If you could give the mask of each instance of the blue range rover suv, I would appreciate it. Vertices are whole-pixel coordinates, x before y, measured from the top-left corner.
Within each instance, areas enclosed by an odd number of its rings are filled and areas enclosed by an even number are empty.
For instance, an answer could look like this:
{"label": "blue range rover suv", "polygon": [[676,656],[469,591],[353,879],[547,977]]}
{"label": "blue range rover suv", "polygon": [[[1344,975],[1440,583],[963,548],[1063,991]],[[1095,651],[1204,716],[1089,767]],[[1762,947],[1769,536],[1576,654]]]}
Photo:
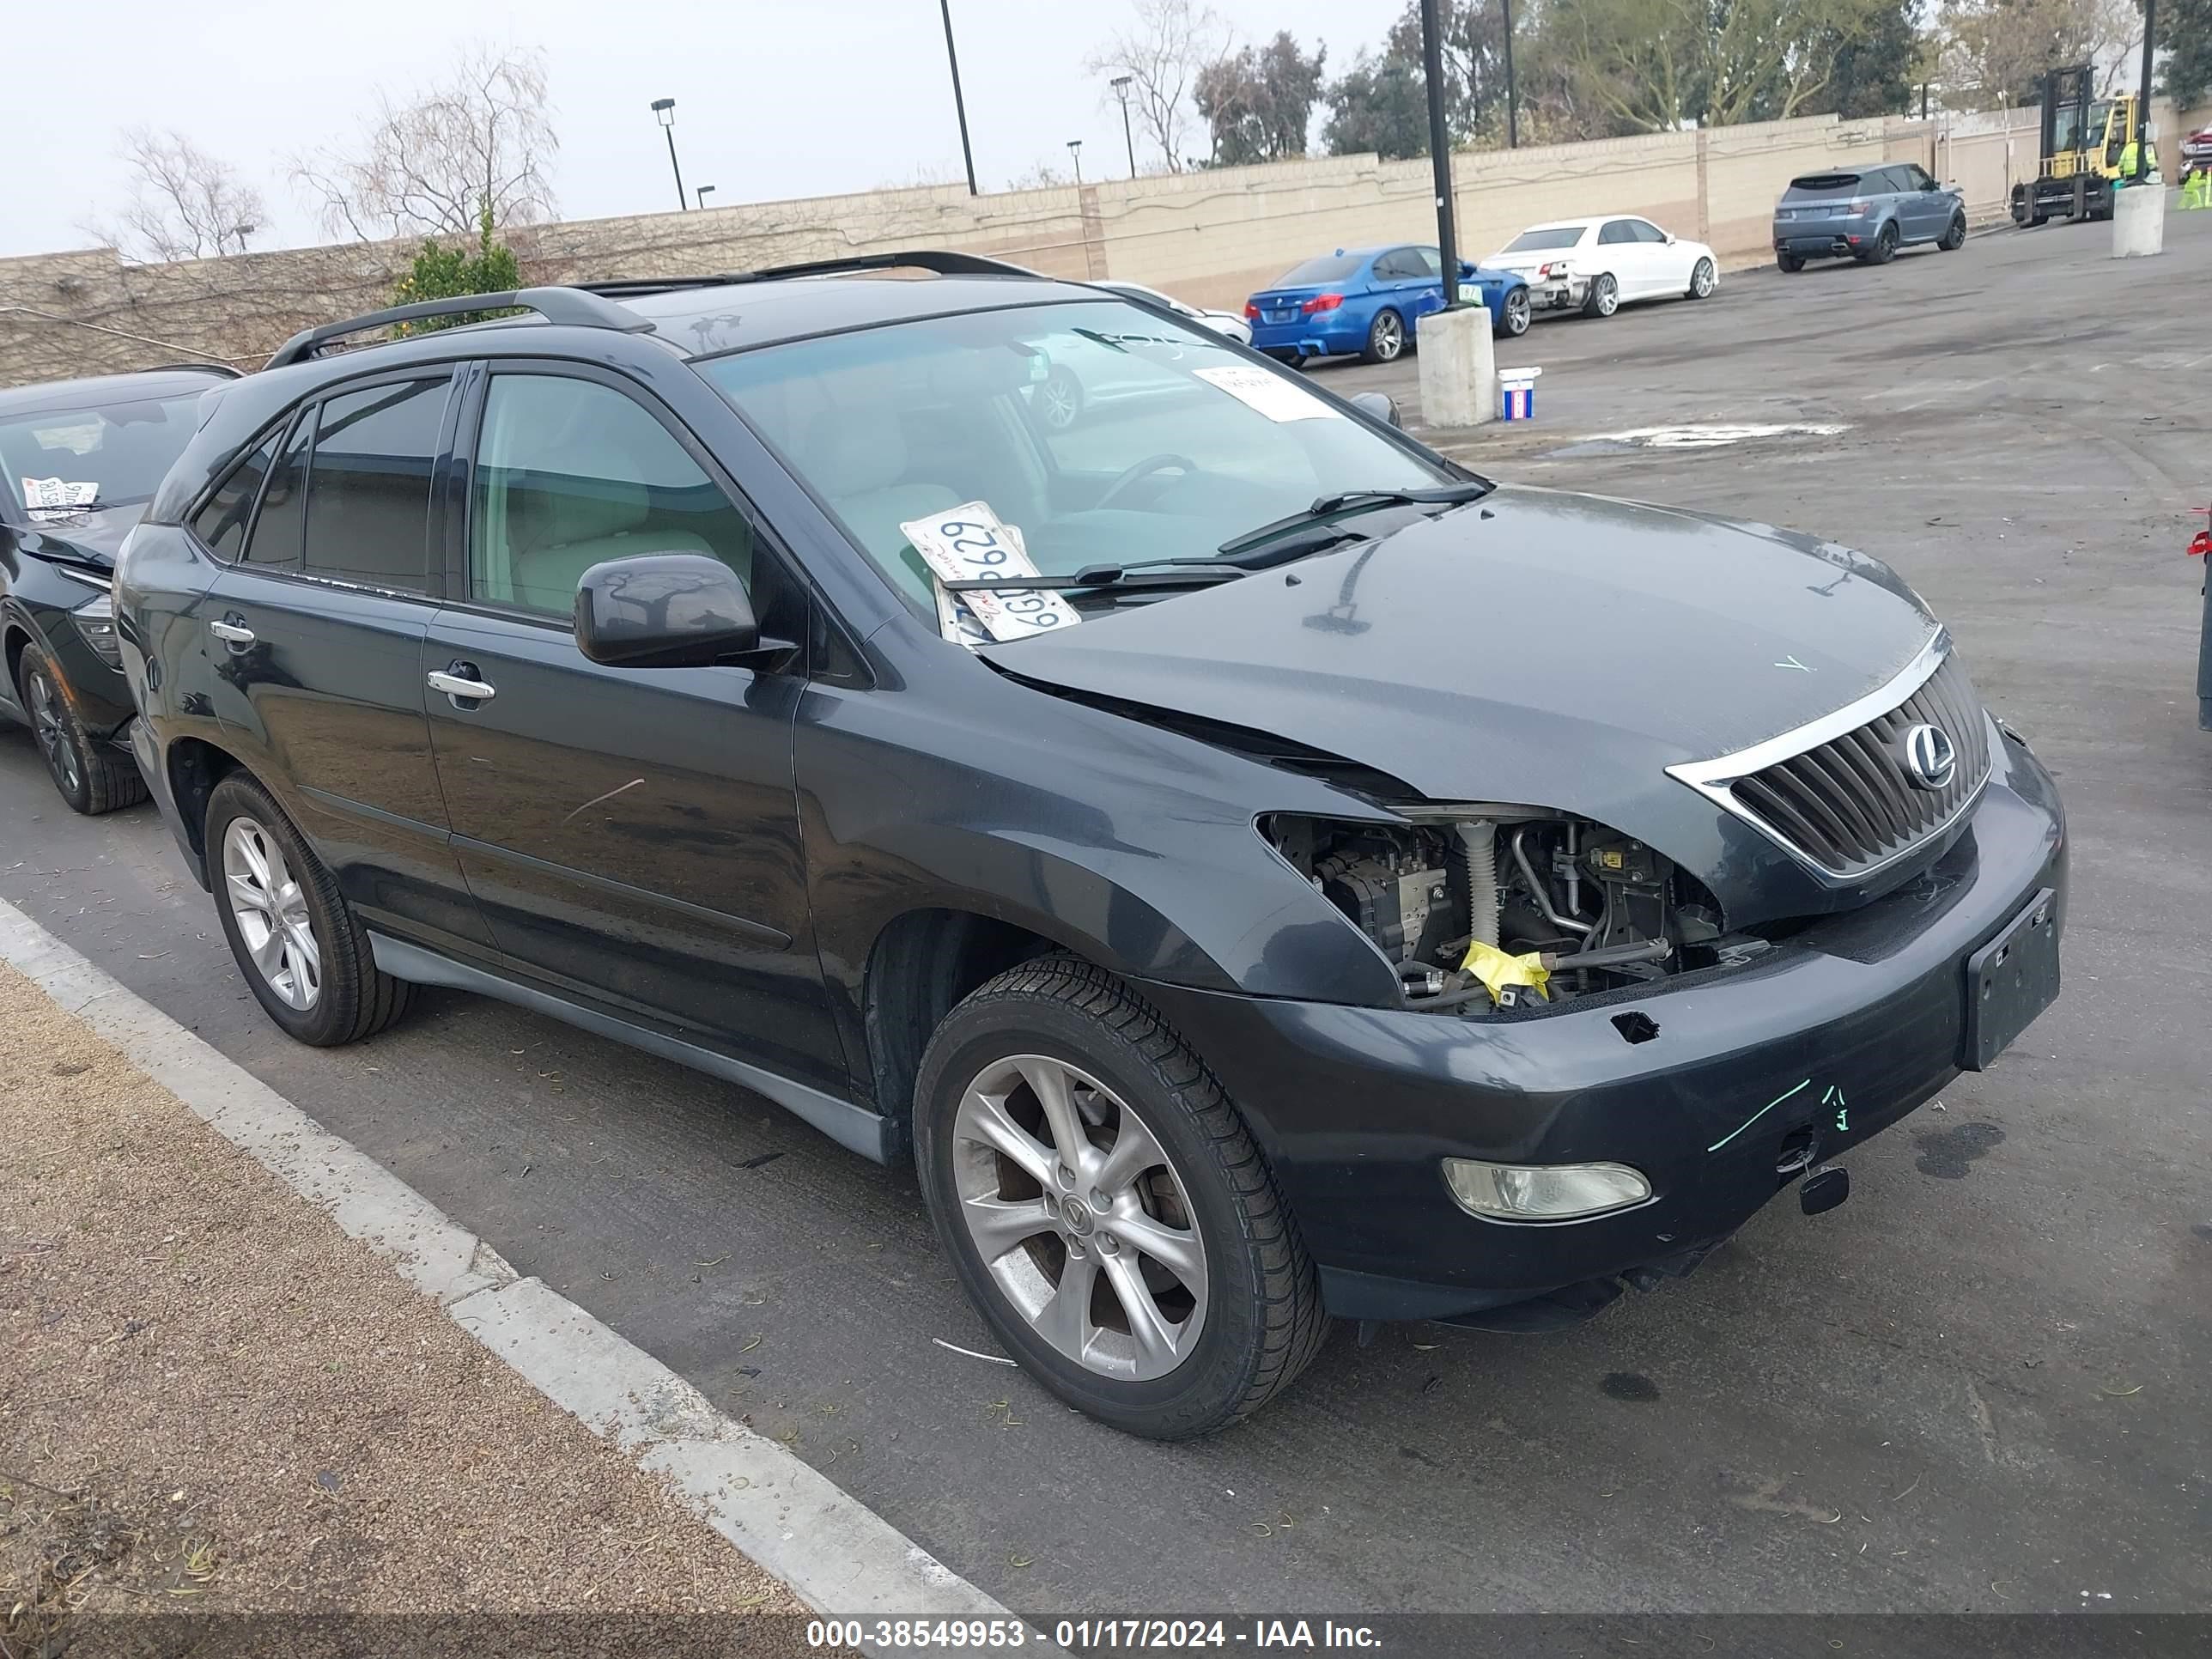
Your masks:
{"label": "blue range rover suv", "polygon": [[1944,252],[1956,251],[1966,240],[1966,223],[1962,198],[1955,189],[1940,185],[1918,165],[1908,162],[1808,174],[1792,180],[1774,211],[1773,241],[1778,266],[1784,272],[1800,272],[1808,259],[1850,256],[1864,263],[1887,264],[1902,246],[1931,243]]}

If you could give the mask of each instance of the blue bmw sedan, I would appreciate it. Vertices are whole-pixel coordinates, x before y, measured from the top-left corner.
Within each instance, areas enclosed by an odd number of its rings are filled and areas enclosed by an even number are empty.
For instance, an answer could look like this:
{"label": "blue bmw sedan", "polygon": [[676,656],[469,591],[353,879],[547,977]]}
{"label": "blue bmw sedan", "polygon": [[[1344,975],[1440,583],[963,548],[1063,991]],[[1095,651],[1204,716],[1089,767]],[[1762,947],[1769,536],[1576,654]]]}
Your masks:
{"label": "blue bmw sedan", "polygon": [[[1244,309],[1255,348],[1293,364],[1319,356],[1355,353],[1369,362],[1394,362],[1413,341],[1419,318],[1443,307],[1441,253],[1434,246],[1392,245],[1337,251],[1303,261],[1268,289],[1251,296]],[[1466,298],[1480,298],[1491,313],[1495,333],[1516,337],[1529,326],[1530,306],[1527,281],[1518,274],[1461,263],[1461,285]]]}

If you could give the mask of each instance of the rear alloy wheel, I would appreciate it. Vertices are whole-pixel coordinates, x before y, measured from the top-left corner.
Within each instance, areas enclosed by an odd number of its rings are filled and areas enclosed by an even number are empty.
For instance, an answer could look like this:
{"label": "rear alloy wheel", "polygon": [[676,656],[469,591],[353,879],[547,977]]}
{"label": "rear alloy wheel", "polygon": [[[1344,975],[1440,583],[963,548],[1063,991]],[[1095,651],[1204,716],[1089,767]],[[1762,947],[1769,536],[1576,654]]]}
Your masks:
{"label": "rear alloy wheel", "polygon": [[1517,337],[1525,334],[1531,322],[1531,305],[1528,289],[1522,285],[1509,291],[1503,301],[1500,318],[1495,331],[1503,337]]}
{"label": "rear alloy wheel", "polygon": [[1057,955],[1019,965],[983,986],[947,1015],[925,1053],[915,1097],[916,1164],[934,1223],[963,1282],[1001,1343],[1039,1381],[1068,1403],[1124,1431],[1164,1440],[1209,1433],[1255,1410],[1304,1368],[1326,1333],[1316,1277],[1249,1130],[1206,1067],[1157,1013],[1111,974],[1079,959]]}
{"label": "rear alloy wheel", "polygon": [[1709,258],[1700,258],[1693,268],[1686,295],[1692,300],[1703,300],[1710,297],[1717,287],[1717,274],[1713,261]]}
{"label": "rear alloy wheel", "polygon": [[1361,354],[1362,361],[1370,363],[1389,363],[1399,358],[1405,349],[1406,335],[1403,321],[1395,311],[1386,308],[1378,312],[1370,325],[1365,345]]}
{"label": "rear alloy wheel", "polygon": [[51,659],[37,643],[26,645],[17,667],[17,690],[38,746],[57,789],[67,805],[79,815],[95,816],[144,800],[149,793],[133,758],[94,738],[78,719]]}
{"label": "rear alloy wheel", "polygon": [[1584,316],[1593,318],[1605,318],[1612,316],[1618,310],[1619,300],[1617,281],[1610,273],[1598,275],[1593,278],[1582,309]]}
{"label": "rear alloy wheel", "polygon": [[246,982],[271,1018],[292,1037],[315,1046],[337,1046],[380,1031],[405,1010],[411,988],[376,969],[367,933],[325,867],[265,790],[247,775],[234,772],[217,783],[210,798],[204,841],[222,929]]}
{"label": "rear alloy wheel", "polygon": [[1892,221],[1883,224],[1877,234],[1874,246],[1867,255],[1863,256],[1870,263],[1876,264],[1886,264],[1894,258],[1899,247],[1899,234],[1895,222]]}
{"label": "rear alloy wheel", "polygon": [[1953,217],[1944,234],[1937,245],[1940,251],[1948,252],[1956,251],[1962,246],[1966,238],[1967,230],[1963,214]]}

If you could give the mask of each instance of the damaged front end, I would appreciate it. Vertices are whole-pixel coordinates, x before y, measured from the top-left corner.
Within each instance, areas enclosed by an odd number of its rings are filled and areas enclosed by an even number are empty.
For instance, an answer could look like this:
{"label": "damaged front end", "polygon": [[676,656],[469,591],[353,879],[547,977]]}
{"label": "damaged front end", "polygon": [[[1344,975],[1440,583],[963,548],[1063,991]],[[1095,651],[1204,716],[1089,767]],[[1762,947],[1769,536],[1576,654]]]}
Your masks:
{"label": "damaged front end", "polygon": [[1586,819],[1537,806],[1484,803],[1400,808],[1401,823],[1340,821],[1279,813],[1262,819],[1258,828],[1274,850],[1338,909],[1392,965],[1407,1006],[1465,1017],[1525,1012],[1604,993],[1648,985],[1689,970],[1740,964],[1770,949],[1768,939],[1726,931],[1719,903],[1690,872],[1642,842]]}

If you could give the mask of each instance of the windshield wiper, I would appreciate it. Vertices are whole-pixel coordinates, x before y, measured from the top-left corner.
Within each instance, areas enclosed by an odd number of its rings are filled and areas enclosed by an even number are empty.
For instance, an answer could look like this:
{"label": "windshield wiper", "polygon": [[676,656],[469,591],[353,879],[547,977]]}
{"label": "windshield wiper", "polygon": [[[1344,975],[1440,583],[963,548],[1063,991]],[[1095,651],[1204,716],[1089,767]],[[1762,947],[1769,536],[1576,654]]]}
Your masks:
{"label": "windshield wiper", "polygon": [[1220,544],[1219,551],[1224,555],[1237,555],[1320,521],[1349,513],[1395,505],[1458,506],[1476,500],[1494,488],[1486,482],[1470,480],[1447,485],[1418,489],[1393,489],[1352,490],[1317,497],[1305,511],[1269,522]]}
{"label": "windshield wiper", "polygon": [[[1088,567],[1072,574],[945,580],[941,584],[947,592],[1016,592],[1039,589],[1060,591],[1172,589],[1212,586],[1249,574],[1249,568],[1215,559],[1155,561],[1135,566],[1105,565]],[[1192,567],[1181,572],[1128,578],[1127,572],[1176,566]]]}

